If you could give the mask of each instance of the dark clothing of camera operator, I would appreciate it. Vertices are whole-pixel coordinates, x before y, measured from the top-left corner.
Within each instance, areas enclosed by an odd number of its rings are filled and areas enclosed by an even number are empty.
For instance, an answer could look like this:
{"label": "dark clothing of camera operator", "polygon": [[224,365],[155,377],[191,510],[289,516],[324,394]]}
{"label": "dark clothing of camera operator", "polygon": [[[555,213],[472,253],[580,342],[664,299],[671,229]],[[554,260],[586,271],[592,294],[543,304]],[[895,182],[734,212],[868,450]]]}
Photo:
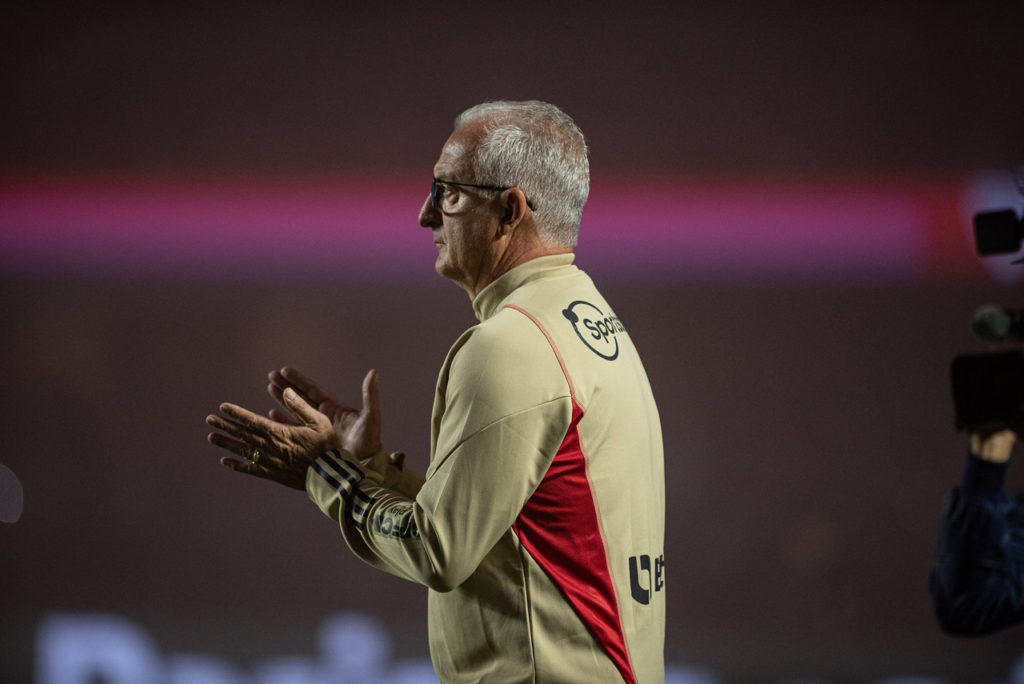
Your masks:
{"label": "dark clothing of camera operator", "polygon": [[934,611],[940,625],[948,633],[960,635],[983,635],[1006,628],[1024,620],[1024,493],[1011,497],[1002,492],[1010,455],[1016,435],[1008,429],[993,433],[971,435],[970,451],[961,483],[948,497],[942,520],[937,552],[930,574],[930,591]]}

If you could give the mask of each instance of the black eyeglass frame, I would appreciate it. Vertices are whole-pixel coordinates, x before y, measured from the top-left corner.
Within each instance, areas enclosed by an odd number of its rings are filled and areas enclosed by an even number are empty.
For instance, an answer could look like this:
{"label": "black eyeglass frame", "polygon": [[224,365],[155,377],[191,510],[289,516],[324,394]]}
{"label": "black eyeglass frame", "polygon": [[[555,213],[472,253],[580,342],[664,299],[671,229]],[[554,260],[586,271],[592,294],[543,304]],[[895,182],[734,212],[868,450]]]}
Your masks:
{"label": "black eyeglass frame", "polygon": [[[434,177],[432,181],[430,197],[432,209],[440,211],[441,197],[443,190],[443,185],[447,185],[459,187],[467,187],[491,191],[501,192],[516,186],[495,186],[478,184],[462,183],[444,180]],[[535,211],[535,207],[528,197],[525,201],[531,210]]]}

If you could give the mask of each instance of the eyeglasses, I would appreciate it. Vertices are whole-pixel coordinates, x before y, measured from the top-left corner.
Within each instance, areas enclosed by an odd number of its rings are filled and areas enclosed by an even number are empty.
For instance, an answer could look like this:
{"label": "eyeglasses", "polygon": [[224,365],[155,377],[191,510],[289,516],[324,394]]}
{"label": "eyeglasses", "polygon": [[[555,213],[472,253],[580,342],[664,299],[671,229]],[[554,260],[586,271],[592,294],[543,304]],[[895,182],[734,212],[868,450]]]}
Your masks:
{"label": "eyeglasses", "polygon": [[[507,190],[515,186],[495,186],[455,182],[439,179],[435,177],[432,181],[430,197],[431,205],[433,209],[440,211],[442,198],[444,190],[444,186],[468,187],[483,190],[494,191],[499,192]],[[526,202],[531,210],[535,210],[533,203],[527,198]]]}

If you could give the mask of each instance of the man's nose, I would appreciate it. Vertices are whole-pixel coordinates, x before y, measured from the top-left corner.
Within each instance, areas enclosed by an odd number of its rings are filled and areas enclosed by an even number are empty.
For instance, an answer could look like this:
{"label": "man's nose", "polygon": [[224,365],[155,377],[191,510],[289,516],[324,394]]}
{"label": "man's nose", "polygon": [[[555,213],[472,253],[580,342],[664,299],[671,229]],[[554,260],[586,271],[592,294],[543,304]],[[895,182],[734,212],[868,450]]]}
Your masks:
{"label": "man's nose", "polygon": [[429,193],[423,204],[419,213],[418,221],[421,226],[432,229],[441,225],[441,215],[439,211],[433,207]]}

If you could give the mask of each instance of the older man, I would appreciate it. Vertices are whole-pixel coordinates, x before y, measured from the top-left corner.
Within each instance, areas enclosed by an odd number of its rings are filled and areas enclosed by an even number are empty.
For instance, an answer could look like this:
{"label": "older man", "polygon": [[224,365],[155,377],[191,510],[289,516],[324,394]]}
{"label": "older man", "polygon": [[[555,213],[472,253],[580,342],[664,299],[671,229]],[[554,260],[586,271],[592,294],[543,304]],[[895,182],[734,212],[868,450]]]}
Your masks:
{"label": "older man", "polygon": [[428,586],[431,660],[443,682],[653,682],[663,680],[665,602],[663,453],[657,409],[641,362],[623,323],[572,259],[582,209],[590,188],[585,140],[573,121],[558,108],[542,102],[494,102],[473,107],[459,116],[434,168],[432,189],[420,212],[419,224],[431,229],[438,251],[436,271],[467,290],[480,323],[456,340],[441,369],[434,402],[429,466],[424,478],[405,467],[401,454],[386,455],[380,444],[376,378],[372,370],[363,383],[363,409],[346,408],[293,368],[271,373],[271,393],[287,410],[266,419],[229,403],[207,421],[218,430],[209,441],[234,453],[221,461],[230,468],[304,489],[324,513],[338,522],[345,541],[355,554],[377,568]]}

